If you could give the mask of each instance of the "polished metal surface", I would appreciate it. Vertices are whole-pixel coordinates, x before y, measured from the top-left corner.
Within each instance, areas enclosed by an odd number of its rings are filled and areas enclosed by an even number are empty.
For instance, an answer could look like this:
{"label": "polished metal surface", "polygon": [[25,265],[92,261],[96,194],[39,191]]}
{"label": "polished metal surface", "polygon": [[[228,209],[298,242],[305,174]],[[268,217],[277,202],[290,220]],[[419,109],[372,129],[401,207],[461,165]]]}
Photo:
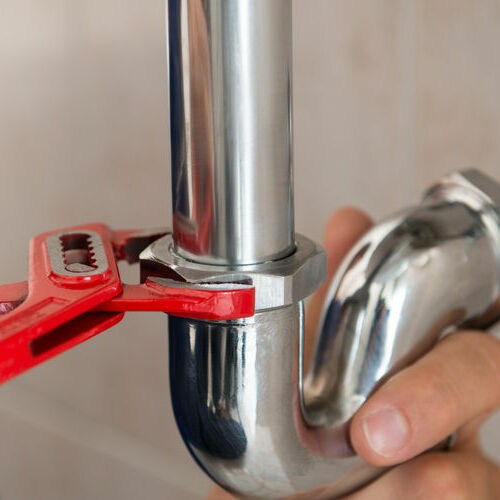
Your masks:
{"label": "polished metal surface", "polygon": [[312,294],[324,280],[326,273],[326,255],[324,249],[306,237],[296,234],[296,251],[291,255],[277,261],[271,261],[260,264],[230,267],[196,263],[188,260],[176,253],[171,235],[167,235],[155,242],[141,254],[143,279],[152,275],[159,275],[179,281],[193,283],[227,282],[252,283],[256,289],[256,310],[260,311],[297,303]]}
{"label": "polished metal surface", "polygon": [[292,0],[168,0],[171,136],[174,237],[177,252],[190,260],[214,264],[253,264],[288,256],[294,249],[291,106],[292,29]]}
{"label": "polished metal surface", "polygon": [[[492,309],[500,295],[500,190],[495,182],[475,170],[448,176],[429,191],[421,206],[401,213],[377,225],[357,243],[344,262],[329,290],[311,370],[305,383],[304,398],[304,416],[311,426],[336,426],[348,421],[369,395],[388,375],[407,365],[430,348],[444,332],[471,321],[481,324],[486,313],[493,314]],[[496,199],[481,190],[480,186],[487,186]]]}
{"label": "polished metal surface", "polygon": [[376,226],[356,245],[341,267],[330,288],[321,321],[315,354],[307,377],[302,374],[303,315],[301,303],[266,311],[246,320],[227,322],[208,322],[169,318],[171,392],[175,415],[184,440],[201,467],[216,481],[240,498],[278,499],[292,494],[314,490],[317,499],[336,498],[360,487],[384,471],[361,462],[349,445],[348,426],[352,415],[382,381],[427,351],[445,333],[462,324],[484,325],[497,316],[500,287],[500,188],[494,181],[475,171],[449,176],[429,191],[420,206],[400,213]]}
{"label": "polished metal surface", "polygon": [[151,281],[165,287],[172,288],[195,290],[217,291],[220,290],[241,290],[253,288],[253,285],[235,282],[199,283],[180,282],[176,280],[156,277],[151,277],[150,280]]}
{"label": "polished metal surface", "polygon": [[315,244],[293,232],[291,98],[291,0],[168,0],[172,175],[174,225],[173,236],[164,236],[141,254],[141,279],[154,276],[180,282],[254,284],[258,311],[253,318],[223,323],[169,317],[171,395],[179,430],[194,458],[214,480],[240,498],[276,499],[314,489],[315,499],[334,499],[362,486],[384,471],[361,462],[349,445],[348,422],[379,383],[430,349],[443,333],[467,322],[480,325],[497,315],[500,277],[500,186],[474,170],[452,175],[431,189],[420,206],[400,213],[376,226],[357,244],[343,264],[329,289],[309,373],[303,374],[304,323],[302,301],[320,285],[325,271],[324,253]]}
{"label": "polished metal surface", "polygon": [[[181,434],[191,453],[207,474],[239,498],[277,499],[295,493],[321,487],[322,495],[315,498],[333,498],[325,495],[348,492],[381,472],[363,464],[347,448],[344,429],[338,429],[337,436],[330,436],[329,445],[339,449],[323,450],[325,436],[322,431],[307,428],[301,415],[299,383],[301,375],[299,353],[303,324],[302,304],[297,305],[257,314],[248,320],[228,322],[208,322],[169,317],[169,335],[171,394],[174,411]],[[320,456],[327,451],[343,458],[327,459]],[[325,486],[333,481],[332,490]]]}

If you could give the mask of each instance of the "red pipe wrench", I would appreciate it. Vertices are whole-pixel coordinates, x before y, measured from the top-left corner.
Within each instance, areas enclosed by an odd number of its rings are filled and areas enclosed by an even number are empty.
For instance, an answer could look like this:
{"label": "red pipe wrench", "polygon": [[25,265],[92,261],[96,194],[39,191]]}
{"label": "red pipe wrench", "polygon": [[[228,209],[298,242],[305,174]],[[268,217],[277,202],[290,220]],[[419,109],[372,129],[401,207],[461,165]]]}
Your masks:
{"label": "red pipe wrench", "polygon": [[181,283],[169,279],[149,277],[144,283],[132,285],[122,283],[116,261],[126,260],[130,263],[137,262],[141,251],[157,239],[165,235],[167,231],[146,231],[138,230],[114,231],[104,224],[91,224],[42,233],[31,240],[29,254],[29,281],[0,286],[0,384],[38,364],[63,352],[98,334],[119,322],[127,311],[159,311],[178,316],[207,320],[228,320],[253,316],[255,309],[255,289],[252,285],[238,284]]}

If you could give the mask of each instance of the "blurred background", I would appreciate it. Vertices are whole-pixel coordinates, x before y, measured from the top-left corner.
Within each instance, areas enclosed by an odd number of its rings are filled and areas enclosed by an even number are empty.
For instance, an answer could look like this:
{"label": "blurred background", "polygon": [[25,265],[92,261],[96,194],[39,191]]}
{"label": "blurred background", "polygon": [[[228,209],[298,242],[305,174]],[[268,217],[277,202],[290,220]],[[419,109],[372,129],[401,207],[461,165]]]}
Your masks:
{"label": "blurred background", "polygon": [[[500,11],[499,0],[366,0],[361,3],[348,0],[295,0],[294,36],[295,178],[297,230],[319,240],[328,214],[343,204],[358,205],[378,218],[417,200],[424,188],[445,172],[472,164],[500,179],[500,63],[498,58]],[[0,237],[0,283],[25,280],[28,238],[45,230],[99,220],[118,228],[159,226],[171,224],[167,78],[163,0],[0,0],[0,209],[4,231]],[[175,427],[169,400],[167,360],[166,318],[160,314],[129,314],[120,325],[0,388],[0,496],[1,500],[173,499],[202,499],[210,485],[186,452]],[[487,450],[500,458],[500,421],[498,417],[485,430]],[[132,280],[134,272],[124,268],[124,275]]]}

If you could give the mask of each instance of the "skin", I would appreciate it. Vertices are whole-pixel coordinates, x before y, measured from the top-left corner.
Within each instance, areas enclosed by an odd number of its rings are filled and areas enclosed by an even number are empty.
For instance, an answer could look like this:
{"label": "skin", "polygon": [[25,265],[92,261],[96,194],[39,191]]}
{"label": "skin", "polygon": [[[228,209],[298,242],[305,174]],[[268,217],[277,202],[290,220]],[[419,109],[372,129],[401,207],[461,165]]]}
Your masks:
{"label": "skin", "polygon": [[[461,331],[441,340],[433,350],[389,380],[371,396],[354,417],[350,426],[350,435],[354,449],[365,461],[378,466],[395,466],[376,481],[346,498],[352,500],[396,499],[415,500],[500,499],[500,467],[483,454],[478,433],[482,424],[500,405],[500,340],[476,331]],[[349,249],[372,225],[370,218],[359,210],[352,208],[344,208],[333,214],[327,225],[324,242],[328,255],[328,282]],[[311,301],[306,322],[307,358],[310,354],[324,296],[328,287],[328,283],[321,287]],[[451,451],[422,453],[440,442],[458,429],[457,439]],[[210,496],[209,500],[229,500],[235,498],[217,487]]]}

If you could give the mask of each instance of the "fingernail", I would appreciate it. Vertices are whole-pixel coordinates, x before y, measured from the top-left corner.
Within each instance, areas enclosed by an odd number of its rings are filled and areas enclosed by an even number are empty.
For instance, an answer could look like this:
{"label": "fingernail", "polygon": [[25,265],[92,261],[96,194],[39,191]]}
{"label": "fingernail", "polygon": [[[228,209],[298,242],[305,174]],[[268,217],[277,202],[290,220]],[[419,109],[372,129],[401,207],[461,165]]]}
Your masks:
{"label": "fingernail", "polygon": [[397,453],[407,443],[409,436],[409,428],[407,420],[397,409],[391,406],[386,406],[369,414],[363,418],[362,423],[365,436],[370,447],[378,454],[385,457],[390,457]]}

